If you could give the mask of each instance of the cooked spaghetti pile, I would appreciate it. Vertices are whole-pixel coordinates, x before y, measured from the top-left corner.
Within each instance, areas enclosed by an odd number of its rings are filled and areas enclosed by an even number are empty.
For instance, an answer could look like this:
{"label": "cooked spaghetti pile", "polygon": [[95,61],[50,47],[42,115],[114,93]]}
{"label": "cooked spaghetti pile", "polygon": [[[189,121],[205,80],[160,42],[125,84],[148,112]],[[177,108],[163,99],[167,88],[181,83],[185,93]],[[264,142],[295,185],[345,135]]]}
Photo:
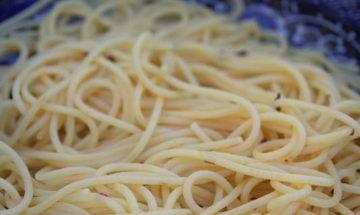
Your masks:
{"label": "cooked spaghetti pile", "polygon": [[63,1],[55,6],[44,20],[25,19],[44,5],[43,0],[28,11],[1,25],[0,52],[4,54],[18,53],[16,63],[0,66],[0,214],[7,214],[225,214],[354,214],[360,212],[360,97],[350,89],[336,82],[330,74],[339,68],[317,54],[288,48],[285,40],[277,34],[259,29],[252,21],[234,22],[228,17],[217,15],[202,7],[175,1],[157,1],[153,3],[127,0],[104,2],[96,6],[78,1]]}

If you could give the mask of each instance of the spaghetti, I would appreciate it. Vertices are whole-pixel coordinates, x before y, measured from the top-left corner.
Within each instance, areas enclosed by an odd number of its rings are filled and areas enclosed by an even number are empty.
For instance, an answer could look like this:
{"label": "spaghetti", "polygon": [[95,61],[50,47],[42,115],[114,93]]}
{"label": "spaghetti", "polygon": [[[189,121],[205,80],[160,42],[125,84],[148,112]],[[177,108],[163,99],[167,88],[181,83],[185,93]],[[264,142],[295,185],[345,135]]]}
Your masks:
{"label": "spaghetti", "polygon": [[[327,61],[322,55],[289,48],[282,36],[259,29],[252,21],[236,23],[227,17],[215,14],[202,7],[175,1],[156,1],[151,3],[125,0],[102,2],[60,1],[42,21],[26,19],[48,2],[41,1],[31,9],[1,25],[1,54],[18,53],[16,63],[1,66],[0,129],[0,214],[7,214],[259,214],[360,214],[360,96],[339,82],[335,82],[326,70],[335,73],[341,68]],[[240,3],[235,11],[242,12]]]}

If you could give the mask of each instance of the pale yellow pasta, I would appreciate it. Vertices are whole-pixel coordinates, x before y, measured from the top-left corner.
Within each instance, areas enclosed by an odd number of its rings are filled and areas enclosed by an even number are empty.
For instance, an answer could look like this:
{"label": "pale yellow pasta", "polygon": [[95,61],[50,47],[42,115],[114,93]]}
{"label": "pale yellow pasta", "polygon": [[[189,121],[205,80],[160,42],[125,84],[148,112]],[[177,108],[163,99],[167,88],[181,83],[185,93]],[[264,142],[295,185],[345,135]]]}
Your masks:
{"label": "pale yellow pasta", "polygon": [[42,21],[27,19],[50,2],[44,0],[17,16],[0,25],[0,54],[18,53],[18,58],[12,65],[0,65],[0,214],[151,214],[158,215],[205,214],[310,214],[360,214],[360,96],[325,71],[324,66],[337,74],[350,67],[333,64],[320,54],[289,48],[285,39],[276,33],[262,30],[252,21],[235,22],[235,18],[242,12],[243,2],[235,1],[233,14],[228,17],[214,13],[203,7],[172,0],[161,0],[150,2],[140,0],[106,1],[59,1]]}

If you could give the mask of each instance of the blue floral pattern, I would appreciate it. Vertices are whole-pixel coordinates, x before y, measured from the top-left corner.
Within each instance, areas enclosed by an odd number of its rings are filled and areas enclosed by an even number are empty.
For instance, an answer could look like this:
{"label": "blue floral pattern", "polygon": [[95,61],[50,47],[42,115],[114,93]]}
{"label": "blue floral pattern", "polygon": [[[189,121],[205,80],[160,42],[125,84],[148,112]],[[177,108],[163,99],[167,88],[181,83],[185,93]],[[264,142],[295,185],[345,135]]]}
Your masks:
{"label": "blue floral pattern", "polygon": [[[245,0],[246,7],[239,20],[250,19],[256,20],[259,25],[266,29],[277,31],[286,37],[292,46],[310,49],[318,49],[323,50],[327,57],[333,60],[341,62],[347,62],[360,64],[360,0],[277,0]],[[223,13],[227,13],[231,12],[232,1],[214,0],[186,0],[190,2],[196,2],[205,5],[217,12]]]}

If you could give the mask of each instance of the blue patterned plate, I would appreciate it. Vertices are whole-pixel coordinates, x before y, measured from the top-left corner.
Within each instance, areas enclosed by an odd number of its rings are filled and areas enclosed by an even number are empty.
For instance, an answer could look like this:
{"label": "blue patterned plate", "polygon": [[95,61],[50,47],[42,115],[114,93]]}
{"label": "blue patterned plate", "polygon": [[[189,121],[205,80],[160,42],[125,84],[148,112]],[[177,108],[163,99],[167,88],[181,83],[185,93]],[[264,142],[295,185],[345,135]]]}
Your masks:
{"label": "blue patterned plate", "polygon": [[[317,49],[324,50],[327,57],[334,61],[355,63],[360,65],[360,0],[245,0],[245,9],[239,20],[248,19],[256,20],[261,27],[273,30],[278,32],[286,37],[292,46],[310,49]],[[23,10],[38,0],[14,0],[10,1],[0,0],[0,22]],[[231,13],[233,0],[184,0],[191,3],[201,4],[219,13]],[[0,61],[10,62],[17,56],[7,56],[7,59],[0,59]],[[41,12],[40,16],[48,10],[51,6],[50,4],[46,9]],[[52,0],[51,3],[55,3],[57,0]],[[360,76],[360,70],[356,73]]]}

